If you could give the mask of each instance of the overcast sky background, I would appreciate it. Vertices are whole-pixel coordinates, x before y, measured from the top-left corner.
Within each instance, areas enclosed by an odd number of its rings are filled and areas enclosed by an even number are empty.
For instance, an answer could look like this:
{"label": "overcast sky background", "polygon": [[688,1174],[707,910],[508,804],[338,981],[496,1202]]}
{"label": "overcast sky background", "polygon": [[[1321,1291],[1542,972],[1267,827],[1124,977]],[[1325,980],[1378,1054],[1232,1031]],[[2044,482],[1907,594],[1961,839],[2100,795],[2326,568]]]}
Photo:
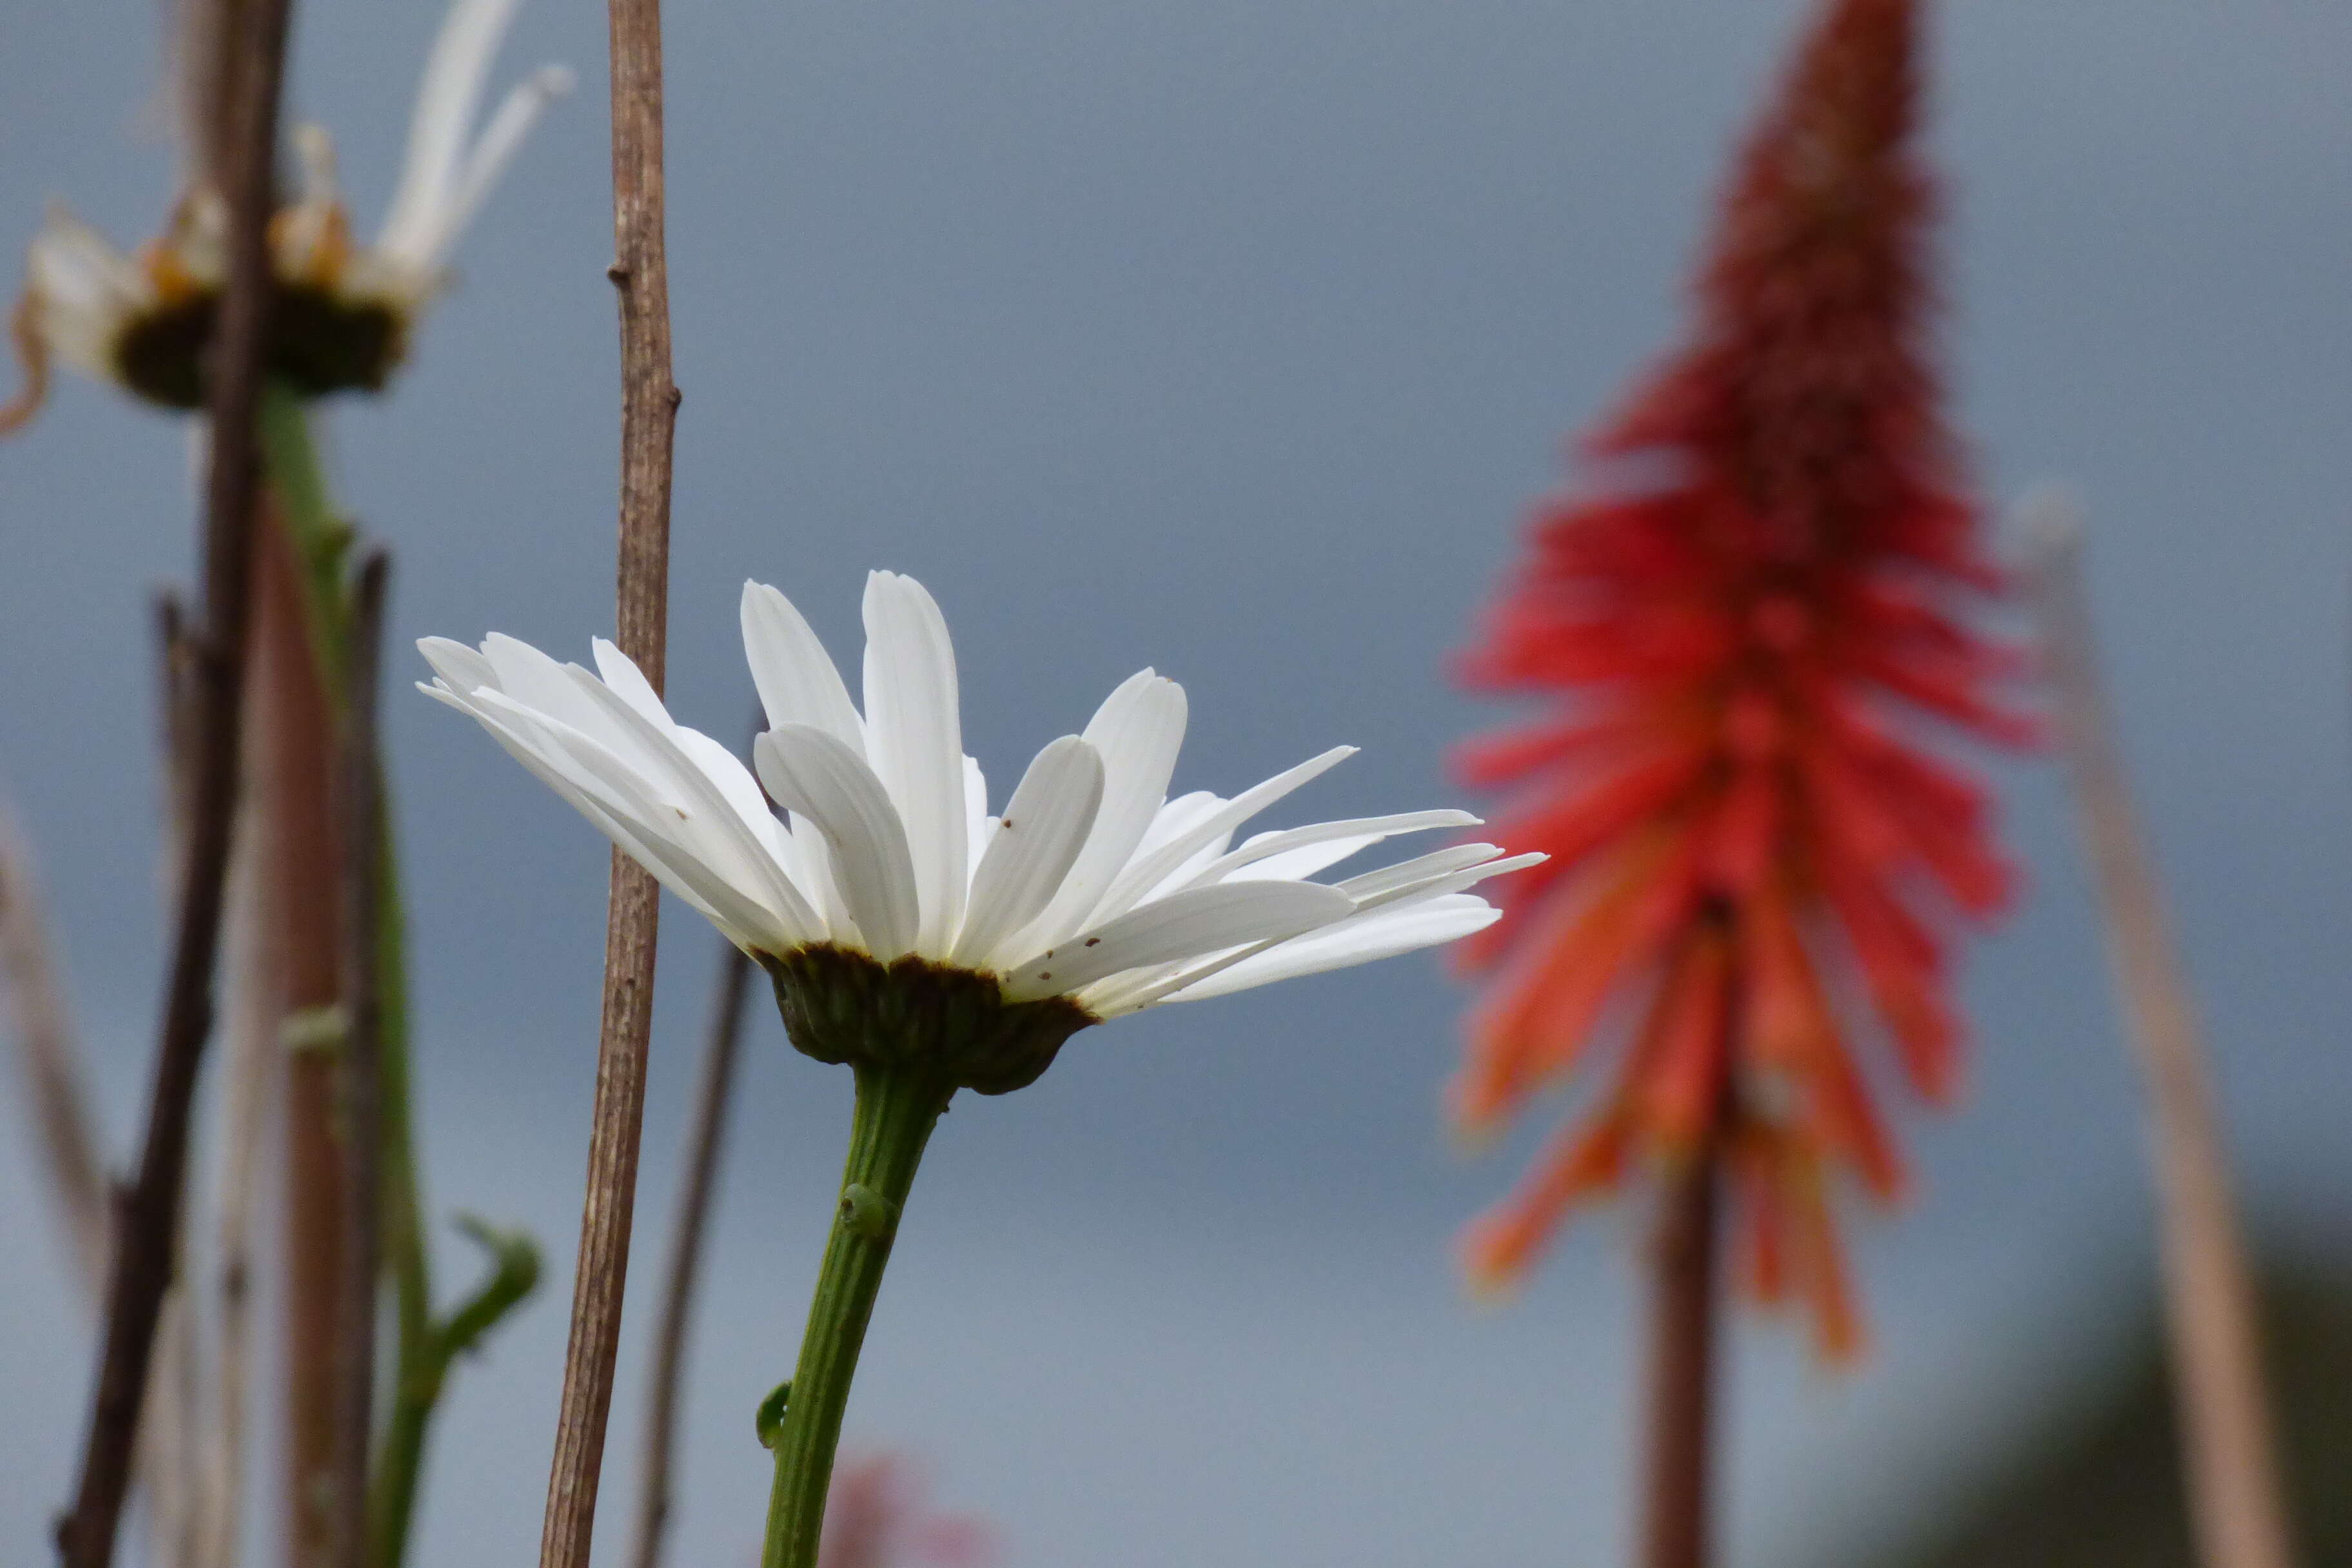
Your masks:
{"label": "overcast sky background", "polygon": [[[733,603],[746,574],[783,585],[853,668],[864,571],[913,573],[942,601],[962,656],[967,741],[999,784],[1147,662],[1186,683],[1194,719],[1177,787],[1232,789],[1338,741],[1366,748],[1297,808],[1318,817],[1446,801],[1442,749],[1488,719],[1442,678],[1573,431],[1670,339],[1709,195],[1801,14],[1788,0],[1208,0],[1176,7],[1025,0],[673,0],[668,18],[671,273],[680,385],[670,691],[682,718],[729,736],[749,705]],[[1462,999],[1425,957],[1136,1020],[1081,1039],[1033,1090],[958,1106],[932,1147],[849,1414],[852,1439],[912,1447],[951,1501],[999,1521],[1009,1568],[1609,1564],[1624,1557],[1636,1321],[1623,1217],[1582,1222],[1515,1307],[1473,1310],[1448,1269],[1452,1229],[1513,1179],[1538,1126],[1479,1161],[1448,1149],[1435,1112]],[[2305,1245],[2350,1250],[2352,820],[2346,675],[2352,479],[2352,14],[2335,0],[1972,0],[1937,27],[1933,143],[1951,178],[1949,380],[1988,499],[2063,475],[2092,505],[2094,587],[2137,781],[2173,889],[2252,1207]],[[1979,1037],[1964,1111],[1907,1127],[1922,1192],[1903,1217],[1853,1226],[1880,1348],[1860,1376],[1825,1376],[1786,1329],[1753,1325],[1735,1340],[1727,1561],[1736,1568],[1835,1562],[1965,1477],[2059,1373],[2096,1362],[2115,1305],[2145,1274],[2147,1216],[2135,1105],[2063,798],[2044,764],[1997,767],[2029,899],[1965,968]],[[542,1296],[456,1378],[434,1457],[419,1563],[529,1562],[541,1519],[590,1096],[605,870],[603,844],[477,731],[399,688],[388,701],[415,912],[419,1060],[432,1205],[527,1223],[551,1258]],[[341,497],[397,549],[394,673],[413,636],[506,630],[572,657],[609,628],[616,407],[602,7],[530,0],[498,77],[559,58],[582,73],[462,247],[463,287],[437,308],[394,394],[334,414]],[[68,378],[37,426],[0,452],[0,781],[41,850],[117,1151],[130,1147],[160,964],[146,596],[191,558],[183,427]],[[693,1378],[678,1563],[751,1562],[767,1480],[751,1411],[792,1360],[846,1129],[846,1075],[793,1056],[763,1016],[744,1078]],[[0,246],[58,195],[125,242],[158,227],[172,164],[142,107],[155,75],[149,0],[6,1]],[[1,1123],[0,1556],[34,1562],[79,1441],[89,1342],[40,1205],[13,1078]],[[292,102],[332,126],[363,230],[383,210],[436,6],[305,0],[297,16]],[[635,1279],[656,1272],[714,938],[667,905]],[[600,1556],[625,1541],[644,1356],[625,1342]],[[441,1231],[445,1290],[473,1267]]]}

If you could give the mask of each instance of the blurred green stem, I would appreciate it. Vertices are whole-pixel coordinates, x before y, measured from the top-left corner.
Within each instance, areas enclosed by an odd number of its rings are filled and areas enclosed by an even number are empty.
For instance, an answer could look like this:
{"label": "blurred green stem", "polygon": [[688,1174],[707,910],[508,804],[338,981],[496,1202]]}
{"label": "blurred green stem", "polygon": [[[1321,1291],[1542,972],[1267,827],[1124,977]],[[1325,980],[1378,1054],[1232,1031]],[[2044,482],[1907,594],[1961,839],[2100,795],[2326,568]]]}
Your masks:
{"label": "blurred green stem", "polygon": [[775,1468],[761,1568],[815,1568],[825,1505],[842,1421],[857,1360],[903,1208],[929,1137],[954,1089],[924,1072],[859,1066],[851,1140],[842,1189],[782,1421],[774,1444]]}

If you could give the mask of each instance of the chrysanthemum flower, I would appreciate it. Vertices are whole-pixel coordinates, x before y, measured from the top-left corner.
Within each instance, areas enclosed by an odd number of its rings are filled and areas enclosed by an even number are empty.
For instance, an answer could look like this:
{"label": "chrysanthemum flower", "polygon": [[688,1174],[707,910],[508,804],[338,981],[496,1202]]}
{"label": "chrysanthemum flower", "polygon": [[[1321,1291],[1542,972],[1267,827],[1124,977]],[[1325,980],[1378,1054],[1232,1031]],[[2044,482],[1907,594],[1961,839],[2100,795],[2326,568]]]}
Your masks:
{"label": "chrysanthemum flower", "polygon": [[1444,809],[1344,820],[1232,839],[1242,825],[1352,753],[1338,746],[1230,798],[1202,791],[1166,796],[1188,714],[1181,687],[1146,669],[1114,689],[1084,730],[1044,747],[1002,808],[992,814],[981,769],[961,749],[957,673],[945,622],[930,595],[910,578],[877,572],[865,592],[864,712],[803,617],[776,589],[747,584],[740,606],[746,653],[771,727],[753,750],[757,774],[709,737],[676,722],[633,664],[608,642],[595,643],[596,674],[494,635],[477,650],[440,638],[419,645],[438,675],[426,692],[475,717],[519,760],[773,975],[794,1045],[823,1060],[891,1063],[928,1055],[960,1086],[996,1093],[1030,1082],[1076,1028],[1163,1003],[1201,999],[1443,943],[1483,928],[1497,912],[1467,889],[1532,861],[1487,844],[1463,845],[1328,883],[1308,879],[1391,836],[1475,825],[1469,813]]}
{"label": "chrysanthemum flower", "polygon": [[1451,1108],[1464,1128],[1490,1130],[1583,1061],[1596,1039],[1621,1041],[1614,1087],[1544,1152],[1517,1194],[1471,1228],[1465,1252],[1474,1279],[1492,1286],[1519,1276],[1574,1203],[1618,1184],[1640,1160],[1717,1159],[1730,1184],[1752,1288],[1768,1299],[1801,1294],[1832,1352],[1859,1338],[1832,1217],[1832,1184],[1842,1172],[1884,1200],[1900,1193],[1905,1174],[1853,1047],[1883,1042],[1913,1090],[1941,1102],[1955,1088],[1961,1028],[1947,993],[1946,937],[1956,919],[1990,917],[2011,894],[1980,786],[1940,759],[1933,731],[2021,742],[2030,731],[1999,701],[2014,658],[1971,628],[1968,603],[1995,592],[1920,341],[1927,294],[1919,247],[1932,191],[1907,143],[1915,116],[1915,8],[1909,0],[1832,0],[1739,166],[1700,286],[1695,338],[1589,441],[1589,486],[1538,516],[1531,550],[1466,662],[1475,685],[1547,701],[1536,721],[1469,747],[1459,761],[1469,782],[1516,791],[1500,837],[1552,857],[1505,895],[1505,919],[1462,954],[1489,974]]}
{"label": "chrysanthemum flower", "polygon": [[[293,134],[300,174],[292,202],[274,215],[268,233],[275,292],[266,367],[304,397],[352,389],[379,390],[404,357],[415,323],[448,279],[447,261],[461,233],[501,175],[549,100],[570,89],[570,71],[544,66],[509,91],[479,136],[468,143],[490,64],[520,0],[456,0],[437,37],[419,87],[404,173],[382,231],[373,247],[355,243],[336,179],[333,143],[324,128],[304,124]],[[26,383],[17,400],[0,410],[0,433],[21,425],[39,407],[52,359],[163,406],[190,410],[202,405],[201,363],[226,280],[226,211],[218,193],[200,184],[179,201],[164,233],[130,256],[58,205],[28,247],[26,285],[12,321]]]}
{"label": "chrysanthemum flower", "polygon": [[770,973],[791,1041],[810,1057],[855,1067],[857,1090],[845,1179],[794,1377],[773,1394],[775,1479],[762,1561],[772,1568],[815,1568],[832,1459],[864,1331],[929,1131],[960,1089],[999,1094],[1033,1082],[1077,1029],[1162,1003],[1201,999],[1442,943],[1484,929],[1496,913],[1469,888],[1538,858],[1467,844],[1326,883],[1310,879],[1394,835],[1474,825],[1465,812],[1437,810],[1337,821],[1233,839],[1244,825],[1352,752],[1335,747],[1236,795],[1167,795],[1188,715],[1182,689],[1146,668],[1115,689],[1084,730],[1045,746],[999,810],[961,742],[958,675],[946,625],[932,597],[910,578],[876,572],[866,584],[863,711],[803,618],[778,591],[747,583],[740,607],[746,652],[770,728],[754,743],[756,774],[709,736],[677,723],[635,665],[600,640],[594,674],[498,636],[476,649],[434,638],[420,645],[438,675],[426,692],[474,717],[533,773]]}

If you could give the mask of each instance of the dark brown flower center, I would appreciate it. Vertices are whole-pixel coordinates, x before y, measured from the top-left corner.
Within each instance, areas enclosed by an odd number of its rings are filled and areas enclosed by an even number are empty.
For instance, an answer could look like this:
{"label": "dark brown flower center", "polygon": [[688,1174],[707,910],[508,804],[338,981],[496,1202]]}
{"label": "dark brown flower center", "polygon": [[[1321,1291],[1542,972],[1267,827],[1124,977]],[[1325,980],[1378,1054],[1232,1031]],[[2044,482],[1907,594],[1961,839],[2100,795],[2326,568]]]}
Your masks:
{"label": "dark brown flower center", "polygon": [[1019,1003],[1006,1002],[994,977],[908,955],[885,965],[866,953],[823,944],[761,959],[770,973],[790,1038],[797,1049],[821,1061],[894,1068],[931,1068],[954,1086],[992,1095],[1025,1087],[1044,1072],[1069,1036],[1101,1020],[1076,1002],[1060,996]]}
{"label": "dark brown flower center", "polygon": [[[280,285],[272,298],[267,363],[268,371],[306,398],[345,390],[380,391],[405,350],[405,321],[388,302],[349,299],[312,285]],[[203,359],[213,335],[219,295],[207,291],[163,307],[128,322],[113,346],[113,360],[121,382],[141,396],[173,408],[194,409],[203,405]]]}

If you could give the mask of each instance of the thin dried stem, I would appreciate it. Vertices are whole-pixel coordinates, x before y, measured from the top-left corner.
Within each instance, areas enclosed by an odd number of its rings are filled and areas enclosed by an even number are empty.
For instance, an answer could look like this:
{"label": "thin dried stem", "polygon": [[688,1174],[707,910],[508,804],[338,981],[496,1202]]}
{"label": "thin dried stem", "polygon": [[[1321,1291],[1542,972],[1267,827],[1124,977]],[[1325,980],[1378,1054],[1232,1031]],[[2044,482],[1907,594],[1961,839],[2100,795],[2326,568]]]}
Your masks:
{"label": "thin dried stem", "polygon": [[67,1235],[79,1278],[93,1301],[103,1292],[108,1252],[106,1183],[86,1086],[80,1043],[66,1003],[48,932],[48,916],[29,854],[13,814],[0,806],[0,973],[11,1008],[26,1100],[34,1113],[41,1162]]}
{"label": "thin dried stem", "polygon": [[[140,1421],[133,1483],[145,1496],[152,1555],[165,1568],[195,1568],[207,1526],[201,1351],[198,1342],[198,1317],[188,1292],[189,1260],[184,1196],[172,1285],[166,1292],[157,1327],[153,1365]],[[179,596],[168,590],[158,595],[154,607],[162,765],[166,782],[165,882],[171,898],[177,898],[184,874],[191,786],[196,761],[188,677],[194,656]],[[106,1289],[102,1269],[90,1292],[95,1304]],[[236,850],[233,838],[231,880]]]}
{"label": "thin dried stem", "polygon": [[337,1568],[367,1568],[369,1484],[379,1270],[382,1249],[381,1162],[383,1107],[381,1052],[383,1001],[379,967],[383,825],[377,721],[379,671],[388,561],[380,550],[362,562],[356,575],[348,628],[336,788],[341,863],[339,879],[344,1026],[341,1068],[342,1227],[334,1378],[337,1394],[331,1560]]}
{"label": "thin dried stem", "polygon": [[342,952],[337,875],[344,853],[333,803],[339,678],[321,657],[305,577],[304,541],[273,488],[266,496],[255,542],[253,622],[247,669],[247,725],[257,766],[246,816],[268,821],[266,858],[257,857],[263,919],[270,927],[278,962],[272,1025],[281,1059],[280,1221],[277,1244],[282,1379],[280,1441],[287,1561],[297,1568],[315,1568],[331,1551],[338,1386],[334,1363],[341,1285],[343,1149],[338,1103]]}
{"label": "thin dried stem", "polygon": [[2030,576],[2048,679],[2087,849],[2105,908],[2111,965],[2148,1093],[2173,1375],[2200,1559],[2209,1568],[2289,1568],[2292,1552],[2263,1384],[2252,1289],[2198,1023],[2157,877],[2132,802],[2104,696],[2082,576],[2079,523],[2071,502],[2045,494],[2028,505],[2028,525],[2038,538]]}
{"label": "thin dried stem", "polygon": [[[604,991],[594,1107],[568,1349],[542,1541],[541,1568],[587,1568],[616,1356],[632,1222],[655,973],[657,888],[652,878],[616,850],[612,857]],[[672,437],[679,395],[672,376],[664,233],[662,55],[658,0],[609,0],[615,258],[608,273],[618,293],[623,394],[615,639],[659,692],[664,685]]]}
{"label": "thin dried stem", "polygon": [[710,1008],[708,1038],[699,1066],[696,1099],[660,1311],[655,1331],[655,1356],[640,1472],[641,1495],[632,1560],[635,1568],[658,1568],[673,1500],[673,1464],[679,1392],[704,1237],[709,1217],[753,968],[751,959],[724,941]]}
{"label": "thin dried stem", "polygon": [[159,1318],[152,1370],[139,1427],[137,1483],[145,1500],[152,1560],[164,1568],[191,1568],[199,1543],[198,1432],[201,1392],[194,1313],[186,1287],[184,1246]]}
{"label": "thin dried stem", "polygon": [[234,1568],[239,1559],[240,1508],[247,1463],[256,1222],[265,1127],[280,1057],[278,1023],[285,960],[278,931],[267,918],[257,873],[271,859],[274,826],[268,814],[256,811],[251,773],[257,768],[248,728],[246,803],[229,878],[225,954],[224,1061],[215,1255],[212,1260],[213,1404],[205,1433],[197,1568]]}
{"label": "thin dried stem", "polygon": [[[79,1037],[59,981],[46,906],[30,855],[14,815],[0,805],[0,980],[13,1009],[26,1102],[34,1110],[37,1146],[71,1252],[77,1279],[94,1311],[106,1292],[110,1245],[106,1184],[83,1068]],[[189,1563],[196,1516],[194,1419],[198,1363],[192,1319],[176,1286],[167,1296],[158,1326],[155,1368],[140,1425],[138,1475],[146,1496],[159,1558],[166,1563]]]}
{"label": "thin dried stem", "polygon": [[137,1180],[121,1203],[99,1374],[72,1506],[58,1531],[67,1568],[107,1568],[114,1549],[163,1300],[172,1277],[196,1076],[213,1018],[213,982],[235,816],[250,542],[260,474],[256,430],[270,292],[267,236],[289,0],[246,0],[236,21],[234,156],[222,182],[229,216],[227,277],[209,365],[210,467],[204,545],[204,620],[193,684],[198,761],[192,778],[188,847],[144,1142]]}

